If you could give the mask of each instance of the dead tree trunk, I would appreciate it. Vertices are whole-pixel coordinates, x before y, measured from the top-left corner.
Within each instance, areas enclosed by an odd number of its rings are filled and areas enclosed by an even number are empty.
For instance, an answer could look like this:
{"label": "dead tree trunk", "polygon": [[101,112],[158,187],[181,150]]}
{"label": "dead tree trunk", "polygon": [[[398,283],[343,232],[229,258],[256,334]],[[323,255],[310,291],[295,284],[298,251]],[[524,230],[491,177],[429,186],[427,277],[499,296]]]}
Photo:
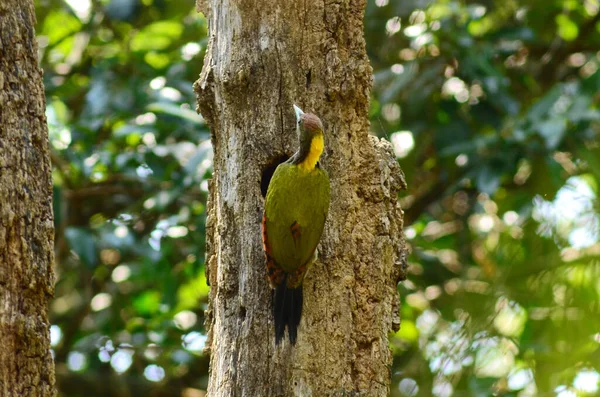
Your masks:
{"label": "dead tree trunk", "polygon": [[[207,347],[211,355],[209,396],[321,396],[350,395],[385,396],[389,393],[391,354],[388,344],[388,333],[399,328],[397,283],[405,274],[405,248],[402,236],[402,214],[396,195],[405,182],[389,144],[369,135],[368,108],[372,74],[366,54],[363,33],[364,0],[323,2],[319,1],[221,0],[199,0],[199,8],[208,18],[210,39],[200,79],[196,84],[199,109],[211,128],[214,151],[214,175],[211,183],[207,225],[207,270],[211,287],[207,325],[209,336]],[[295,120],[292,103],[319,116],[324,123],[326,147],[322,162],[331,177],[331,207],[319,251],[321,257],[308,273],[304,283],[304,309],[297,345],[292,348],[286,343],[276,349],[270,310],[270,296],[261,244],[260,224],[264,201],[260,191],[263,171],[283,156],[296,150]]]}
{"label": "dead tree trunk", "polygon": [[45,114],[45,99],[41,71],[38,66],[34,8],[32,0],[1,0],[0,5],[0,395],[4,397],[41,396],[52,396],[56,394],[53,361],[50,352],[49,323],[47,313],[48,302],[54,290],[53,259],[53,228],[51,170]]}

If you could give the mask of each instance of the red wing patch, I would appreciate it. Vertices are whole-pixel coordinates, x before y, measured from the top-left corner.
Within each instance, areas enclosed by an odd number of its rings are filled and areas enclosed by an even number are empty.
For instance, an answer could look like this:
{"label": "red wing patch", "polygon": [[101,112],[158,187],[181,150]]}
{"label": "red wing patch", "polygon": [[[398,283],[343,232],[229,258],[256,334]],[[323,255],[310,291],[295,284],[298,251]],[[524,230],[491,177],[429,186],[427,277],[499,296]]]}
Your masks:
{"label": "red wing patch", "polygon": [[271,251],[268,242],[268,240],[266,222],[267,221],[266,214],[264,214],[262,220],[262,235],[263,249],[268,258],[268,255],[269,257]]}
{"label": "red wing patch", "polygon": [[296,220],[290,227],[290,231],[291,231],[295,246],[297,246],[298,245],[301,234],[301,230],[300,226]]}
{"label": "red wing patch", "polygon": [[285,275],[283,270],[278,266],[274,260],[271,255],[271,248],[268,240],[266,222],[267,218],[265,213],[262,220],[262,231],[263,249],[265,253],[267,273],[271,287],[274,288],[278,285],[283,281]]}

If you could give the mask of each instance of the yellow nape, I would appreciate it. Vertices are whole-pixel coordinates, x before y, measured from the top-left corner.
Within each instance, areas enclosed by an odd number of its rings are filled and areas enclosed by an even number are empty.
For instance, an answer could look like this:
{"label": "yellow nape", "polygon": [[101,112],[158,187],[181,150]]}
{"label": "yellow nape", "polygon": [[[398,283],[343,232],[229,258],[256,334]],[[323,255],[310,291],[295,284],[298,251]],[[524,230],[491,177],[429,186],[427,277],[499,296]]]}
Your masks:
{"label": "yellow nape", "polygon": [[306,171],[310,171],[314,169],[323,151],[324,147],[324,139],[322,134],[317,134],[312,138],[309,152],[306,157],[299,165],[302,169]]}

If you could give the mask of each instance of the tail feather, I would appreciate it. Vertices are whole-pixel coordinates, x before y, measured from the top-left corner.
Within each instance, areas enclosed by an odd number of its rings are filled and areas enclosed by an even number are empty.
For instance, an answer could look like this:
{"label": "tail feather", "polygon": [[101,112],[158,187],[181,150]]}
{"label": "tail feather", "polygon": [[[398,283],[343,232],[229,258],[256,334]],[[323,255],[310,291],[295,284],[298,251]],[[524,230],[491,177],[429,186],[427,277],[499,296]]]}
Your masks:
{"label": "tail feather", "polygon": [[287,326],[290,343],[294,345],[297,338],[297,330],[300,323],[303,303],[303,298],[302,285],[296,288],[288,288],[287,283],[288,274],[286,274],[282,281],[273,291],[272,297],[273,301],[272,305],[275,328],[275,337],[277,346],[280,343],[284,336],[286,326]]}

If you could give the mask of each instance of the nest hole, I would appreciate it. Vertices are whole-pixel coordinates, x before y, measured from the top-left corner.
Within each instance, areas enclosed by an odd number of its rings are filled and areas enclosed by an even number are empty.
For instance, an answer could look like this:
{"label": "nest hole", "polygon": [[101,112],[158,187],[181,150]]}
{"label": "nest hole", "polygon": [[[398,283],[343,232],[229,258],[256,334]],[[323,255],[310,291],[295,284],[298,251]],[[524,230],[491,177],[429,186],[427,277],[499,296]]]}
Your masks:
{"label": "nest hole", "polygon": [[277,157],[270,161],[268,165],[264,168],[262,172],[261,183],[261,193],[264,199],[266,196],[268,187],[271,179],[278,165],[288,160],[290,156],[284,154]]}

